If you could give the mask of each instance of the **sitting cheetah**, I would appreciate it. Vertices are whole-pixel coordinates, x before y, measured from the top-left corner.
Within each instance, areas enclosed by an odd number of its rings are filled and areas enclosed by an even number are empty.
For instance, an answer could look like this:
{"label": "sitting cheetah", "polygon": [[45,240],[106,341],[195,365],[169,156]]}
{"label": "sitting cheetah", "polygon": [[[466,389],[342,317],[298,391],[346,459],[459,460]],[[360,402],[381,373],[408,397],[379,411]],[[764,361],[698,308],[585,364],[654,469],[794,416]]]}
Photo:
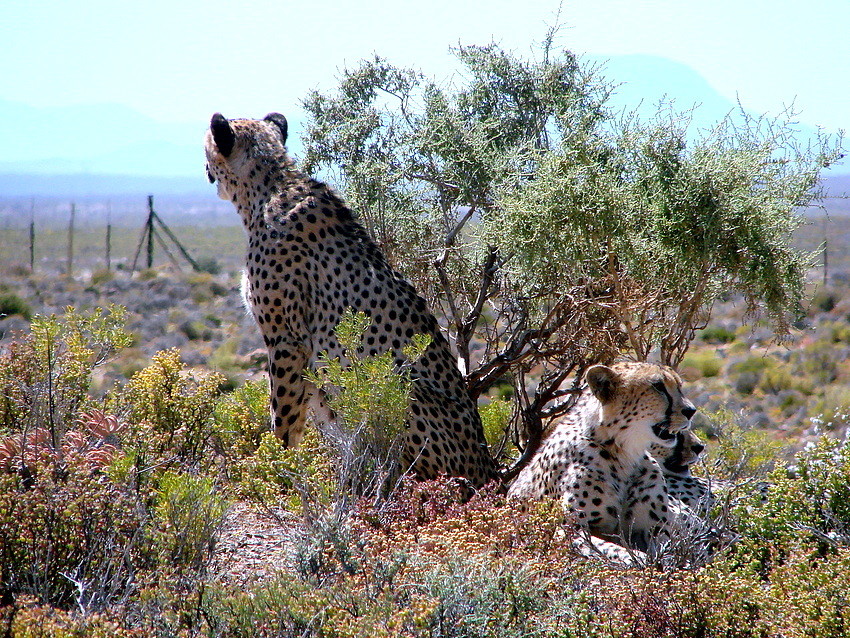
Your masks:
{"label": "sitting cheetah", "polygon": [[321,352],[345,360],[333,331],[346,308],[364,312],[372,320],[364,338],[364,354],[373,356],[391,350],[399,364],[404,360],[402,350],[417,333],[431,335],[432,343],[412,368],[414,386],[402,462],[423,478],[434,478],[440,473],[465,477],[478,487],[497,476],[497,467],[488,450],[476,404],[469,396],[448,344],[424,300],[407,281],[390,267],[384,256],[339,197],[328,186],[296,170],[285,149],[288,125],[284,116],[272,112],[262,120],[239,119],[227,120],[217,112],[212,118],[205,145],[207,174],[222,199],[232,201],[242,219],[248,237],[247,264],[243,289],[268,348],[273,432],[289,446],[297,445],[303,436],[308,400],[315,391],[304,379],[304,371],[315,366]]}
{"label": "sitting cheetah", "polygon": [[[610,367],[599,365],[591,367],[586,374],[587,387],[572,408],[550,432],[528,464],[509,488],[508,497],[518,500],[552,497],[561,499],[564,509],[576,515],[579,523],[590,533],[603,539],[644,551],[652,547],[652,538],[666,527],[670,516],[666,486],[659,465],[647,452],[650,445],[675,446],[676,434],[689,428],[695,408],[682,394],[680,377],[669,368],[645,363],[621,362]],[[636,490],[635,486],[654,486],[654,489]]]}

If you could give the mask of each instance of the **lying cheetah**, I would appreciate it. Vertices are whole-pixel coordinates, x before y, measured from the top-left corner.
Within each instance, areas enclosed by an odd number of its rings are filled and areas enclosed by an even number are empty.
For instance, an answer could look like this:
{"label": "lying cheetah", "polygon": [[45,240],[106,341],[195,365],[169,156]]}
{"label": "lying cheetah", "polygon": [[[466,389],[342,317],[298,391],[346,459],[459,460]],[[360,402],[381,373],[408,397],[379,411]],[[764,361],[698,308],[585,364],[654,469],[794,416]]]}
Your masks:
{"label": "lying cheetah", "polygon": [[672,448],[655,444],[651,446],[649,452],[660,465],[671,501],[680,503],[684,507],[699,515],[706,515],[715,502],[712,490],[712,482],[705,478],[693,476],[690,468],[700,457],[705,448],[704,444],[691,430],[676,434],[676,443]]}
{"label": "lying cheetah", "polygon": [[621,362],[610,367],[599,365],[591,367],[586,374],[587,387],[572,408],[551,431],[532,459],[509,488],[508,496],[513,500],[559,498],[566,511],[575,514],[580,525],[598,538],[645,551],[652,546],[654,537],[668,525],[670,515],[666,485],[659,464],[646,452],[652,444],[672,448],[676,443],[676,434],[689,428],[695,408],[682,394],[680,377],[669,368],[645,363]]}
{"label": "lying cheetah", "polygon": [[346,308],[364,312],[372,321],[363,341],[366,356],[391,351],[399,364],[405,359],[402,350],[416,333],[429,334],[433,341],[412,369],[414,386],[402,461],[423,478],[434,478],[440,473],[466,477],[477,487],[497,477],[497,466],[489,453],[476,405],[469,396],[448,344],[424,300],[406,280],[389,266],[385,257],[340,198],[328,186],[296,170],[285,149],[288,127],[285,117],[272,112],[262,120],[238,119],[228,120],[216,112],[206,136],[206,170],[211,183],[217,183],[219,197],[233,202],[242,220],[248,240],[245,294],[268,348],[273,432],[289,446],[297,445],[303,436],[308,400],[315,391],[304,379],[304,371],[315,367],[320,353],[346,360],[333,331]]}

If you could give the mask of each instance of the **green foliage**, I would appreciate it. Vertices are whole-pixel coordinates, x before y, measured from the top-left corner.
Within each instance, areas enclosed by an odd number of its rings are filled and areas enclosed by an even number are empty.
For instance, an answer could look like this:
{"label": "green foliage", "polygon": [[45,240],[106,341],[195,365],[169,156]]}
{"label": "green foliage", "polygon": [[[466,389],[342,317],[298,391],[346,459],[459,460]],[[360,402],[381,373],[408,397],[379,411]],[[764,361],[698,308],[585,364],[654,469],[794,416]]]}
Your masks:
{"label": "green foliage", "polygon": [[781,466],[770,474],[770,486],[766,498],[755,496],[737,511],[742,539],[735,551],[741,560],[750,561],[762,570],[780,563],[795,551],[816,552],[829,547],[850,546],[850,444],[825,437],[797,454],[792,471]]}
{"label": "green foliage", "polygon": [[813,424],[828,430],[840,430],[850,424],[850,389],[845,386],[828,387],[821,400],[817,402],[815,410],[816,414],[812,419]]}
{"label": "green foliage", "polygon": [[[832,383],[838,378],[840,362],[836,356],[836,344],[826,339],[819,339],[810,344],[802,344],[791,353],[791,360],[795,374],[799,377],[820,386]],[[832,331],[832,339],[842,338],[840,330]]]}
{"label": "green foliage", "polygon": [[713,350],[702,350],[698,352],[690,352],[686,354],[681,363],[682,366],[697,369],[702,377],[716,377],[721,371],[723,366],[723,362]]}
{"label": "green foliage", "polygon": [[793,390],[809,396],[814,390],[813,380],[800,374],[796,374],[792,367],[786,364],[776,364],[765,369],[761,377],[758,387],[764,392],[770,394],[777,394],[784,391]]}
{"label": "green foliage", "polygon": [[720,434],[709,447],[709,455],[710,461],[719,477],[737,480],[748,478],[765,478],[787,445],[766,431],[746,428],[738,424],[734,416],[727,411],[719,411],[708,415],[714,430]]}
{"label": "green foliage", "polygon": [[698,332],[701,339],[707,343],[716,344],[721,344],[730,343],[735,340],[736,336],[734,332],[722,327],[716,326],[710,326]]}
{"label": "green foliage", "polygon": [[[188,339],[195,341],[208,341],[212,339],[213,335],[212,329],[201,321],[187,321],[180,326],[180,330],[185,334]],[[197,304],[201,302],[198,300],[194,300]]]}
{"label": "green foliage", "polygon": [[479,407],[479,411],[486,439],[491,448],[499,444],[504,436],[511,419],[513,411],[513,407],[511,402],[500,398],[493,398],[486,404]]}
{"label": "green foliage", "polygon": [[811,308],[821,312],[829,312],[833,310],[840,298],[836,291],[820,289],[812,296],[811,303]]}
{"label": "green foliage", "polygon": [[[839,157],[841,140],[822,138],[806,149],[798,147],[793,117],[755,118],[740,110],[702,134],[689,131],[689,118],[664,106],[646,123],[631,117],[616,118],[604,108],[611,84],[568,52],[554,50],[552,30],[533,61],[521,59],[493,45],[455,49],[464,71],[461,82],[448,87],[377,57],[342,73],[335,94],[311,93],[303,104],[309,116],[304,169],[330,173],[393,264],[412,278],[434,308],[442,310],[474,396],[508,376],[517,390],[516,403],[527,400],[522,371],[541,364],[545,370],[579,370],[628,350],[641,361],[656,349],[664,363],[679,364],[718,296],[736,291],[744,296],[749,310],[765,312],[780,335],[788,332],[789,320],[800,313],[805,273],[811,260],[791,245],[791,234],[803,220],[798,212],[817,200],[819,171]],[[485,343],[484,356],[477,363],[469,354],[473,338]],[[545,396],[551,389],[545,382],[535,390]]]}
{"label": "green foliage", "polygon": [[270,402],[268,381],[249,381],[233,391],[222,395],[216,402],[213,415],[218,439],[223,453],[231,458],[239,459],[248,455],[256,449],[260,442],[260,435],[269,428],[269,418]]}
{"label": "green foliage", "polygon": [[154,537],[162,566],[173,566],[180,570],[188,568],[196,572],[203,572],[211,557],[214,544],[228,508],[228,503],[223,497],[217,494],[210,478],[167,472],[159,478],[159,484],[152,520],[156,530]]}
{"label": "green foliage", "polygon": [[0,318],[13,315],[19,315],[25,319],[29,320],[32,316],[31,308],[27,302],[18,296],[12,293],[0,293]]}
{"label": "green foliage", "polygon": [[98,286],[102,284],[114,280],[114,274],[111,270],[105,269],[101,269],[93,271],[91,275],[91,284],[94,286]]}
{"label": "green foliage", "polygon": [[[354,313],[350,310],[345,312],[334,332],[343,350],[345,361],[321,355],[322,366],[314,372],[308,372],[305,377],[326,393],[328,405],[335,415],[341,431],[328,437],[334,441],[340,461],[341,484],[357,493],[374,490],[381,494],[389,488],[399,472],[398,461],[402,435],[406,424],[413,381],[410,375],[410,365],[422,356],[430,343],[430,335],[414,335],[404,352],[408,362],[398,368],[391,351],[371,357],[361,356],[363,335],[371,321],[362,313]],[[344,460],[353,459],[354,466]]]}
{"label": "green foliage", "polygon": [[242,497],[270,507],[282,505],[294,513],[325,510],[330,507],[337,488],[335,477],[330,461],[330,451],[321,442],[315,430],[309,430],[300,445],[294,448],[286,448],[282,441],[269,432],[263,433],[256,451],[239,462],[235,468],[234,477],[237,481],[236,492]]}
{"label": "green foliage", "polygon": [[93,370],[130,343],[133,339],[124,329],[125,309],[112,305],[105,309],[81,314],[70,307],[62,317],[40,315],[33,318],[29,334],[19,341],[12,343],[7,351],[0,355],[0,429],[21,430],[36,427],[48,427],[55,442],[61,440],[62,431],[70,425],[89,389]]}
{"label": "green foliage", "polygon": [[151,365],[134,375],[127,385],[120,400],[129,406],[128,421],[133,429],[136,448],[142,460],[163,467],[179,464],[185,467],[197,467],[211,461],[209,445],[215,433],[214,413],[223,377],[217,373],[204,374],[196,380],[184,371],[178,351],[173,348],[154,355]]}
{"label": "green foliage", "polygon": [[200,272],[216,275],[221,272],[222,267],[219,261],[213,257],[204,257],[196,260],[197,265]]}

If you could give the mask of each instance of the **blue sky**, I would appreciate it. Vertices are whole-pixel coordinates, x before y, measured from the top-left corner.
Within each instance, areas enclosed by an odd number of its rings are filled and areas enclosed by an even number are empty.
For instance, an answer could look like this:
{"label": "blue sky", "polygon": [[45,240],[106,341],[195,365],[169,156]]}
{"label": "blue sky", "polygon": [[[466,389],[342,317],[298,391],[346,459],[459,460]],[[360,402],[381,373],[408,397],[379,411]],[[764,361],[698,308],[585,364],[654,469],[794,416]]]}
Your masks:
{"label": "blue sky", "polygon": [[[494,41],[520,55],[531,55],[531,47],[556,20],[558,1],[444,0],[387,3],[375,0],[298,2],[195,0],[124,2],[112,0],[1,0],[0,11],[2,30],[0,99],[42,108],[104,103],[124,105],[162,122],[197,122],[203,128],[214,110],[231,117],[260,116],[271,110],[297,114],[299,101],[311,88],[330,89],[339,69],[377,53],[398,64],[413,66],[439,78],[449,78],[456,67],[448,47],[458,44],[481,44]],[[657,56],[689,66],[728,100],[739,98],[749,110],[774,113],[794,101],[802,122],[831,130],[850,127],[850,36],[850,0],[712,0],[564,0],[560,10],[560,45],[579,53],[606,56],[637,54]]]}

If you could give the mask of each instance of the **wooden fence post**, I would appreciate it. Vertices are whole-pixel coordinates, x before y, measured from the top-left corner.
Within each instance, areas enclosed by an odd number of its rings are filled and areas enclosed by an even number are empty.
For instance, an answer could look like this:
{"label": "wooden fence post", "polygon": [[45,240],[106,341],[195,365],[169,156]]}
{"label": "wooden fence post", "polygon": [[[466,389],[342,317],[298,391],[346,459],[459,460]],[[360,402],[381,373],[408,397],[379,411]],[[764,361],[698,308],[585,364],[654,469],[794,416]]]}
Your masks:
{"label": "wooden fence post", "polygon": [[66,275],[68,279],[73,278],[73,268],[74,246],[74,225],[76,210],[75,205],[72,201],[71,207],[68,236],[67,270]]}
{"label": "wooden fence post", "polygon": [[29,246],[30,272],[34,274],[35,248],[35,235],[34,212],[34,198],[31,202],[31,211],[29,229]]}

